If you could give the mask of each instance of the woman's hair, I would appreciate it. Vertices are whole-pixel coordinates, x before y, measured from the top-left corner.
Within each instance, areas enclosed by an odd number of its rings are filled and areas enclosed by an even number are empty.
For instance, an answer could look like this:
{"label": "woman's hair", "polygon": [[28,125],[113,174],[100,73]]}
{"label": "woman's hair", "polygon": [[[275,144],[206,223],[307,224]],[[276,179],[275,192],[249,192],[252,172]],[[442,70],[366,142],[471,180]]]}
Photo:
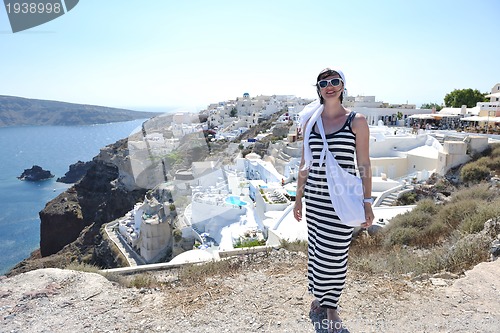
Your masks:
{"label": "woman's hair", "polygon": [[[321,97],[320,87],[319,87],[317,82],[323,79],[332,75],[339,75],[342,79],[344,75],[342,75],[336,71],[329,68],[325,68],[327,69],[322,70],[317,77],[316,82],[316,88],[318,96],[319,96],[320,102],[322,105],[324,102],[324,100],[322,96]],[[342,104],[343,100],[343,94],[344,96],[343,90],[340,96],[340,101]],[[344,85],[346,83],[342,82],[343,88],[345,88]]]}

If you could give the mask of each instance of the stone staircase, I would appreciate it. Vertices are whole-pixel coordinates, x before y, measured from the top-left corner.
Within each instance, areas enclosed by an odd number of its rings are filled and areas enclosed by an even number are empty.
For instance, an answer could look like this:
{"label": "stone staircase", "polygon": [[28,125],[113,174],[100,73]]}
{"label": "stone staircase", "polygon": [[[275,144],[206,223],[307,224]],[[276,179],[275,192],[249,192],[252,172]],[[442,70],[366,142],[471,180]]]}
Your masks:
{"label": "stone staircase", "polygon": [[412,190],[415,187],[412,185],[406,185],[400,189],[396,191],[391,193],[380,202],[377,206],[380,207],[386,207],[393,206],[393,205],[402,193],[404,193]]}
{"label": "stone staircase", "polygon": [[281,150],[280,150],[278,155],[277,157],[283,161],[285,162],[289,162],[290,161],[292,157]]}
{"label": "stone staircase", "polygon": [[433,133],[430,135],[437,139],[440,144],[443,145],[444,145],[445,137],[444,135],[438,135],[435,133]]}

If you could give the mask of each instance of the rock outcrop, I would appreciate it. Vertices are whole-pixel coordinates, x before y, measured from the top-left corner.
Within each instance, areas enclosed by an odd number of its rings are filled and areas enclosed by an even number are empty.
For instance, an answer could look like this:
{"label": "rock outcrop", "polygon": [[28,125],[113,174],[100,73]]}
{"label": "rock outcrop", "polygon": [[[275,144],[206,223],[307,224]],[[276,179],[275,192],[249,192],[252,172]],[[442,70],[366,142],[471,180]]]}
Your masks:
{"label": "rock outcrop", "polygon": [[69,166],[69,172],[66,172],[64,176],[56,179],[58,180],[55,181],[68,184],[72,184],[77,182],[81,180],[85,175],[92,165],[92,163],[90,162],[85,162],[79,161]]}
{"label": "rock outcrop", "polygon": [[42,169],[41,167],[37,165],[33,165],[31,169],[25,169],[22,174],[18,177],[17,178],[21,180],[34,181],[39,181],[49,179],[54,177],[54,176],[50,171]]}
{"label": "rock outcrop", "polygon": [[[32,256],[14,267],[8,275],[13,275],[34,269],[46,267],[63,267],[72,261],[86,262],[108,268],[117,267],[119,261],[110,251],[102,250],[107,248],[100,231],[102,225],[124,215],[133,208],[134,204],[142,200],[146,193],[146,189],[136,188],[132,190],[128,189],[119,182],[120,174],[119,168],[115,164],[104,161],[97,156],[89,164],[89,168],[82,180],[49,202],[39,214],[41,222],[40,229],[40,249],[32,254]],[[118,162],[125,160],[128,153],[127,140],[121,140],[101,150],[101,154],[109,150],[109,154],[113,154]]]}
{"label": "rock outcrop", "polygon": [[54,254],[63,249],[63,247],[76,240],[85,227],[95,224],[99,227],[103,224],[124,215],[133,207],[134,203],[140,200],[146,192],[128,192],[116,185],[116,181],[119,174],[118,169],[115,165],[96,160],[92,164],[85,177],[77,184],[48,203],[40,213],[41,224],[40,229],[40,252],[43,257]]}

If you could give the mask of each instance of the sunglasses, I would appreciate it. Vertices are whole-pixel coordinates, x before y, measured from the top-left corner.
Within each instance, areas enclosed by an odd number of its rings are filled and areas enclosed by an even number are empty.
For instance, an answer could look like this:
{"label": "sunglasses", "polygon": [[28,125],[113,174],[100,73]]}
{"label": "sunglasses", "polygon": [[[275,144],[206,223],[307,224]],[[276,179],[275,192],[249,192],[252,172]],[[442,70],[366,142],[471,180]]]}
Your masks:
{"label": "sunglasses", "polygon": [[341,78],[332,78],[334,79],[326,80],[321,80],[317,82],[318,86],[321,88],[325,88],[328,86],[328,82],[329,83],[334,87],[338,86],[343,82]]}

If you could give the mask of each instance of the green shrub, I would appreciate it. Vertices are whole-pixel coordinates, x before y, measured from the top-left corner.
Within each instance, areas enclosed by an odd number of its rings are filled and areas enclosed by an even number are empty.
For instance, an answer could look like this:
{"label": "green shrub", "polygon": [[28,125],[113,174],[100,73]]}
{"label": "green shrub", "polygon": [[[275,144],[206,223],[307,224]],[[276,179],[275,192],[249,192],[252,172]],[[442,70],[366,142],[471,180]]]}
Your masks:
{"label": "green shrub", "polygon": [[485,156],[481,157],[473,163],[480,165],[484,165],[486,166],[491,158],[489,157],[491,156]]}
{"label": "green shrub", "polygon": [[447,225],[440,220],[435,218],[441,207],[437,205],[430,199],[426,199],[419,202],[417,206],[411,211],[397,216],[392,219],[388,227],[383,230],[382,235],[385,238],[383,242],[385,246],[404,245],[423,247],[428,247],[437,244],[443,240],[449,232]]}
{"label": "green shrub", "polygon": [[492,171],[499,172],[500,170],[500,156],[496,156],[498,157],[491,158],[488,160],[487,167],[491,169]]}
{"label": "green shrub", "polygon": [[474,266],[479,263],[487,260],[489,255],[489,248],[491,240],[489,238],[479,234],[472,234],[474,235],[469,235],[458,240],[454,245],[450,247],[445,256],[443,256],[443,268],[448,271],[453,272],[462,272],[473,267]]}
{"label": "green shrub", "polygon": [[262,246],[266,244],[266,240],[251,239],[247,239],[242,241],[240,240],[238,240],[234,246],[234,248],[240,248],[251,247]]}
{"label": "green shrub", "polygon": [[494,191],[490,190],[488,184],[479,184],[468,188],[464,188],[453,194],[451,198],[451,202],[465,201],[474,200],[479,200],[490,201],[495,198],[498,194]]}
{"label": "green shrub", "polygon": [[413,243],[417,239],[418,235],[418,229],[414,227],[403,227],[401,228],[394,228],[388,234],[386,241],[386,245],[394,246],[395,245],[408,245]]}
{"label": "green shrub", "polygon": [[500,157],[500,144],[498,143],[496,143],[491,145],[491,151],[490,156],[491,158],[495,158]]}
{"label": "green shrub", "polygon": [[180,242],[182,239],[182,232],[181,230],[176,228],[176,229],[173,230],[173,235],[174,239],[176,242]]}
{"label": "green shrub", "polygon": [[398,204],[401,205],[411,205],[416,203],[417,199],[417,194],[413,191],[402,193],[398,199]]}
{"label": "green shrub", "polygon": [[469,214],[465,216],[460,226],[460,231],[467,234],[480,232],[484,227],[484,223],[488,220],[500,216],[500,199],[497,199],[492,202],[481,202],[473,214]]}
{"label": "green shrub", "polygon": [[431,199],[424,199],[423,201],[422,199],[414,209],[415,212],[421,212],[433,215],[437,213],[439,209],[439,206]]}
{"label": "green shrub", "polygon": [[[483,166],[487,168],[491,171],[496,171],[494,172],[500,171],[500,156],[484,156],[486,157],[482,157],[475,162],[473,163],[479,166]],[[500,148],[498,148],[499,153],[500,152]]]}
{"label": "green shrub", "polygon": [[460,172],[460,177],[462,182],[475,184],[490,179],[490,170],[487,166],[480,164],[476,162],[472,162],[463,166]]}
{"label": "green shrub", "polygon": [[443,206],[436,216],[436,220],[440,221],[441,224],[447,227],[446,230],[447,234],[456,229],[464,220],[468,216],[475,213],[479,201],[475,199],[471,200],[461,200],[453,202],[448,203]]}

